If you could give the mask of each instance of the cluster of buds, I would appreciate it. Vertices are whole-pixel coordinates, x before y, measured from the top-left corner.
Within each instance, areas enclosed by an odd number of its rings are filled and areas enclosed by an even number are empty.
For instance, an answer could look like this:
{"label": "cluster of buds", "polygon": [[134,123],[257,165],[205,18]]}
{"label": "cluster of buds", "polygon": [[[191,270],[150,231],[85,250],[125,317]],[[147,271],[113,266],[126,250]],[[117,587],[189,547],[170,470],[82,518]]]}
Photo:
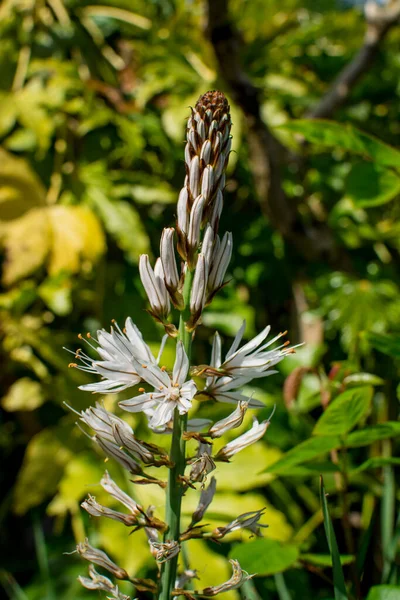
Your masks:
{"label": "cluster of buds", "polygon": [[[250,341],[243,343],[245,322],[239,329],[227,354],[222,358],[222,343],[218,332],[214,336],[210,364],[190,366],[190,348],[194,330],[200,324],[203,310],[225,284],[225,278],[232,254],[232,234],[227,232],[221,238],[218,233],[222,209],[225,174],[231,148],[229,104],[221,92],[212,91],[201,97],[192,111],[187,125],[185,154],[186,178],[178,199],[176,228],[165,228],[161,234],[160,255],[152,268],[148,255],[142,255],[139,264],[140,277],[150,305],[149,313],[166,331],[156,358],[137,327],[128,317],[122,330],[114,321],[110,332],[99,330],[96,335],[79,336],[90,347],[87,354],[79,349],[71,366],[101,377],[101,381],[85,384],[80,388],[94,393],[113,394],[129,390],[130,397],[120,400],[117,405],[124,411],[145,414],[151,431],[158,434],[173,433],[169,452],[160,446],[140,440],[124,419],[109,412],[100,404],[78,413],[79,420],[94,433],[89,436],[108,458],[112,458],[132,475],[134,484],[155,484],[167,489],[168,500],[164,522],[156,517],[152,506],[145,509],[119,488],[106,472],[100,483],[114,503],[123,504],[124,512],[103,506],[91,494],[81,505],[93,517],[106,517],[136,530],[143,529],[147,536],[151,556],[155,559],[159,575],[156,581],[132,578],[103,552],[94,548],[86,541],[78,545],[76,551],[91,564],[88,578],[79,578],[85,588],[104,591],[117,600],[128,600],[109,579],[97,573],[93,565],[98,565],[119,579],[130,581],[138,590],[156,594],[159,600],[169,600],[173,597],[198,598],[212,597],[239,587],[252,576],[243,571],[237,561],[232,560],[233,576],[225,583],[195,591],[185,589],[197,573],[187,566],[178,573],[178,562],[183,545],[190,539],[220,540],[239,529],[247,529],[252,535],[261,536],[263,509],[242,514],[227,524],[208,531],[201,523],[217,491],[217,479],[212,475],[220,462],[229,462],[235,455],[261,439],[269,427],[271,417],[261,422],[254,418],[251,428],[213,452],[214,441],[246,423],[248,410],[265,407],[246,393],[246,388],[253,379],[266,377],[274,373],[273,367],[294,350],[285,342],[279,346],[274,345],[284,334],[267,341],[270,328],[266,328]],[[216,422],[209,419],[186,418],[194,403],[205,399],[234,405],[232,412]],[[188,486],[200,491],[200,498],[187,529],[180,531],[180,503]],[[160,364],[167,336],[178,337],[172,371]],[[149,466],[169,470],[168,483],[145,472]],[[198,448],[195,457],[186,457],[186,440],[197,440]],[[172,306],[180,312],[179,326],[171,321]]]}
{"label": "cluster of buds", "polygon": [[187,330],[193,330],[199,322],[204,306],[209,303],[217,292],[224,284],[224,279],[232,254],[232,233],[226,233],[220,241],[218,234],[219,221],[223,205],[223,191],[225,184],[225,171],[228,163],[231,147],[229,106],[224,95],[219,92],[209,92],[199,99],[188,122],[186,137],[185,157],[186,179],[178,199],[176,232],[178,237],[177,250],[183,262],[179,270],[177,265],[174,242],[175,231],[172,227],[164,229],[161,237],[160,250],[160,258],[156,259],[154,271],[146,254],[141,256],[139,266],[141,279],[150,304],[150,313],[158,322],[162,323],[169,335],[176,336],[178,332],[168,321],[171,304],[180,311],[185,308],[183,293],[187,271],[194,271],[194,279],[190,299],[191,318],[186,324]]}

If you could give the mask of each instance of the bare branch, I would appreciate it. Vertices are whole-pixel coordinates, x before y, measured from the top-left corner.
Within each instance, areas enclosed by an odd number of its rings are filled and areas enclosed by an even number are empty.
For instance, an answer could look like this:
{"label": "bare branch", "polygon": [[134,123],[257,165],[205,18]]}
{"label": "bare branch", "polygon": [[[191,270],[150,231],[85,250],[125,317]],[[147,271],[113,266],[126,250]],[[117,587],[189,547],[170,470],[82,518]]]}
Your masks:
{"label": "bare branch", "polygon": [[345,103],[352,89],[356,83],[370,68],[379,51],[380,45],[391,28],[399,23],[400,13],[400,0],[394,0],[383,6],[377,4],[373,0],[369,0],[365,5],[366,30],[363,45],[353,59],[342,71],[334,81],[327,92],[315,107],[310,110],[305,116],[309,118],[327,118],[331,117],[335,110]]}

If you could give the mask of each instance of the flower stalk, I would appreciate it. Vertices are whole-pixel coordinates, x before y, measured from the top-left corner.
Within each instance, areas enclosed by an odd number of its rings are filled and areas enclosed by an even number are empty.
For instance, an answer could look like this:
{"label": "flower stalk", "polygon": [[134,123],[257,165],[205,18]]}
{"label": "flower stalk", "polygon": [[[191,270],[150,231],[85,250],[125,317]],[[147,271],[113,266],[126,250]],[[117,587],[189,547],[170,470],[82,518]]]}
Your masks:
{"label": "flower stalk", "polygon": [[[119,592],[118,586],[94,570],[94,563],[118,578],[131,582],[137,590],[151,592],[159,600],[170,600],[175,597],[198,598],[213,597],[249,582],[252,576],[243,571],[237,561],[231,561],[233,574],[228,581],[199,590],[192,590],[196,571],[188,562],[185,544],[188,539],[221,540],[239,528],[261,536],[263,509],[242,514],[229,523],[208,531],[201,522],[218,489],[216,471],[219,462],[229,462],[240,452],[264,437],[271,419],[259,423],[254,417],[252,427],[214,453],[213,442],[244,423],[249,410],[264,407],[262,403],[246,395],[243,388],[254,379],[274,374],[272,368],[294,350],[285,342],[276,348],[272,346],[284,333],[266,342],[270,327],[266,328],[253,339],[242,345],[245,323],[240,328],[226,356],[222,359],[222,340],[216,331],[209,365],[191,365],[192,341],[205,309],[226,283],[225,277],[230,264],[233,246],[232,234],[227,232],[220,237],[218,232],[223,204],[225,177],[231,146],[229,105],[222,92],[210,91],[200,98],[188,120],[185,152],[186,178],[178,199],[176,228],[165,228],[161,234],[160,255],[153,267],[147,254],[140,257],[139,272],[150,306],[148,313],[166,330],[158,356],[154,356],[137,326],[128,317],[122,330],[114,321],[110,333],[100,329],[96,335],[79,336],[89,347],[88,354],[79,349],[74,353],[75,361],[70,366],[101,377],[101,381],[84,385],[81,389],[104,395],[130,391],[131,396],[118,402],[121,411],[145,413],[150,431],[160,435],[172,433],[169,449],[139,439],[124,419],[107,411],[101,403],[77,414],[82,424],[94,432],[89,437],[103,453],[126,469],[136,485],[158,485],[165,490],[165,519],[157,518],[154,507],[143,507],[120,489],[106,471],[100,485],[114,499],[124,506],[124,512],[103,506],[91,494],[81,505],[94,519],[104,517],[146,532],[150,553],[158,567],[158,580],[138,579],[116,564],[102,551],[92,547],[87,540],[77,546],[76,552],[91,563],[88,577],[80,577],[83,587],[107,592],[117,600],[131,600]],[[235,405],[227,416],[215,422],[208,418],[189,418],[189,411],[202,399]],[[199,502],[187,528],[183,531],[181,520],[183,497],[188,486],[200,492]],[[176,340],[175,361],[171,371],[160,364],[165,342],[168,336]],[[197,452],[191,457],[186,456],[186,443],[189,439],[198,442]],[[148,467],[160,468],[162,474],[159,479],[145,472]],[[202,386],[191,379],[189,373],[204,379]],[[174,309],[179,312],[179,324],[173,324]]]}

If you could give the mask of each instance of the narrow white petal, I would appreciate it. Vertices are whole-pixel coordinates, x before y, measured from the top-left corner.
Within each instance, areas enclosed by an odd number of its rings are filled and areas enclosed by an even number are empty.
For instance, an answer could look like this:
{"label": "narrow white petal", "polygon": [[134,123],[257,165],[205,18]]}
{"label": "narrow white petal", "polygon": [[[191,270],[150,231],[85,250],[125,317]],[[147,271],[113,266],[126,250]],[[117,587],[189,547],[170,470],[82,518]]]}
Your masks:
{"label": "narrow white petal", "polygon": [[150,362],[154,362],[154,358],[148,346],[144,341],[141,333],[137,326],[135,325],[130,317],[127,317],[125,324],[126,334],[129,340],[134,348],[134,353],[138,360],[145,360]]}
{"label": "narrow white petal", "polygon": [[176,357],[174,366],[173,371],[173,375],[172,379],[174,384],[178,384],[181,385],[185,382],[189,368],[189,360],[188,358],[182,342],[178,340],[176,348]]}
{"label": "narrow white petal", "polygon": [[245,329],[246,325],[246,321],[244,320],[242,324],[242,325],[238,331],[232,344],[226,356],[226,360],[227,360],[235,353],[241,342]]}
{"label": "narrow white petal", "polygon": [[118,405],[125,410],[129,412],[139,412],[145,409],[153,407],[156,403],[157,398],[155,394],[149,393],[145,393],[138,396],[119,402]]}

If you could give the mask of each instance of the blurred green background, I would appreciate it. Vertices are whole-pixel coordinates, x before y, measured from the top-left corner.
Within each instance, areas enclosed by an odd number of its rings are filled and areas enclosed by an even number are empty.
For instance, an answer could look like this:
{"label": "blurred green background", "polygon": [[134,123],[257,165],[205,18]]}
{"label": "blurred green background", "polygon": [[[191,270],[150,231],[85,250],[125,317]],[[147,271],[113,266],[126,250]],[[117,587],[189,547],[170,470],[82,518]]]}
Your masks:
{"label": "blurred green background", "polygon": [[[97,483],[105,470],[103,458],[77,428],[63,401],[80,411],[94,400],[76,387],[90,379],[68,366],[69,358],[61,347],[77,348],[79,331],[93,331],[130,315],[156,349],[162,333],[149,318],[136,264],[142,252],[157,256],[161,228],[174,224],[177,197],[185,176],[183,156],[186,117],[200,94],[216,88],[226,92],[232,107],[233,143],[220,230],[233,231],[234,251],[229,272],[230,283],[215,299],[196,338],[194,359],[199,365],[208,362],[212,332],[217,327],[227,344],[245,317],[248,337],[270,322],[275,333],[288,328],[292,342],[306,341],[305,347],[279,365],[279,373],[248,390],[266,402],[264,418],[276,402],[277,409],[265,441],[217,470],[218,494],[207,517],[210,523],[224,524],[243,512],[267,506],[265,520],[270,526],[260,546],[241,532],[220,545],[189,542],[189,558],[205,586],[220,583],[230,576],[225,558],[244,540],[243,566],[258,573],[254,589],[225,594],[225,600],[333,598],[332,574],[318,491],[319,473],[323,472],[350,597],[377,600],[400,597],[400,532],[398,475],[399,423],[400,300],[399,296],[400,184],[400,27],[390,14],[382,20],[378,9],[396,10],[397,2],[369,6],[368,24],[359,3],[320,0],[114,0],[95,4],[80,0],[3,0],[0,6],[0,228],[1,278],[0,309],[1,402],[0,443],[2,459],[0,519],[1,583],[8,597],[22,600],[89,598],[75,578],[87,568],[76,557],[63,555],[87,535],[136,576],[156,575],[143,533],[128,536],[119,524],[90,521],[78,506],[89,491],[102,498]],[[138,500],[163,507],[161,490],[130,489]],[[113,477],[127,487],[130,482],[117,466],[106,464]],[[216,418],[228,414],[223,405],[206,409]],[[145,436],[145,423],[135,414],[131,424]],[[196,506],[196,494],[187,494],[186,514]],[[116,397],[105,397],[106,407],[116,407]],[[315,115],[333,120],[333,124],[312,120]],[[347,83],[333,83],[345,73]]]}

